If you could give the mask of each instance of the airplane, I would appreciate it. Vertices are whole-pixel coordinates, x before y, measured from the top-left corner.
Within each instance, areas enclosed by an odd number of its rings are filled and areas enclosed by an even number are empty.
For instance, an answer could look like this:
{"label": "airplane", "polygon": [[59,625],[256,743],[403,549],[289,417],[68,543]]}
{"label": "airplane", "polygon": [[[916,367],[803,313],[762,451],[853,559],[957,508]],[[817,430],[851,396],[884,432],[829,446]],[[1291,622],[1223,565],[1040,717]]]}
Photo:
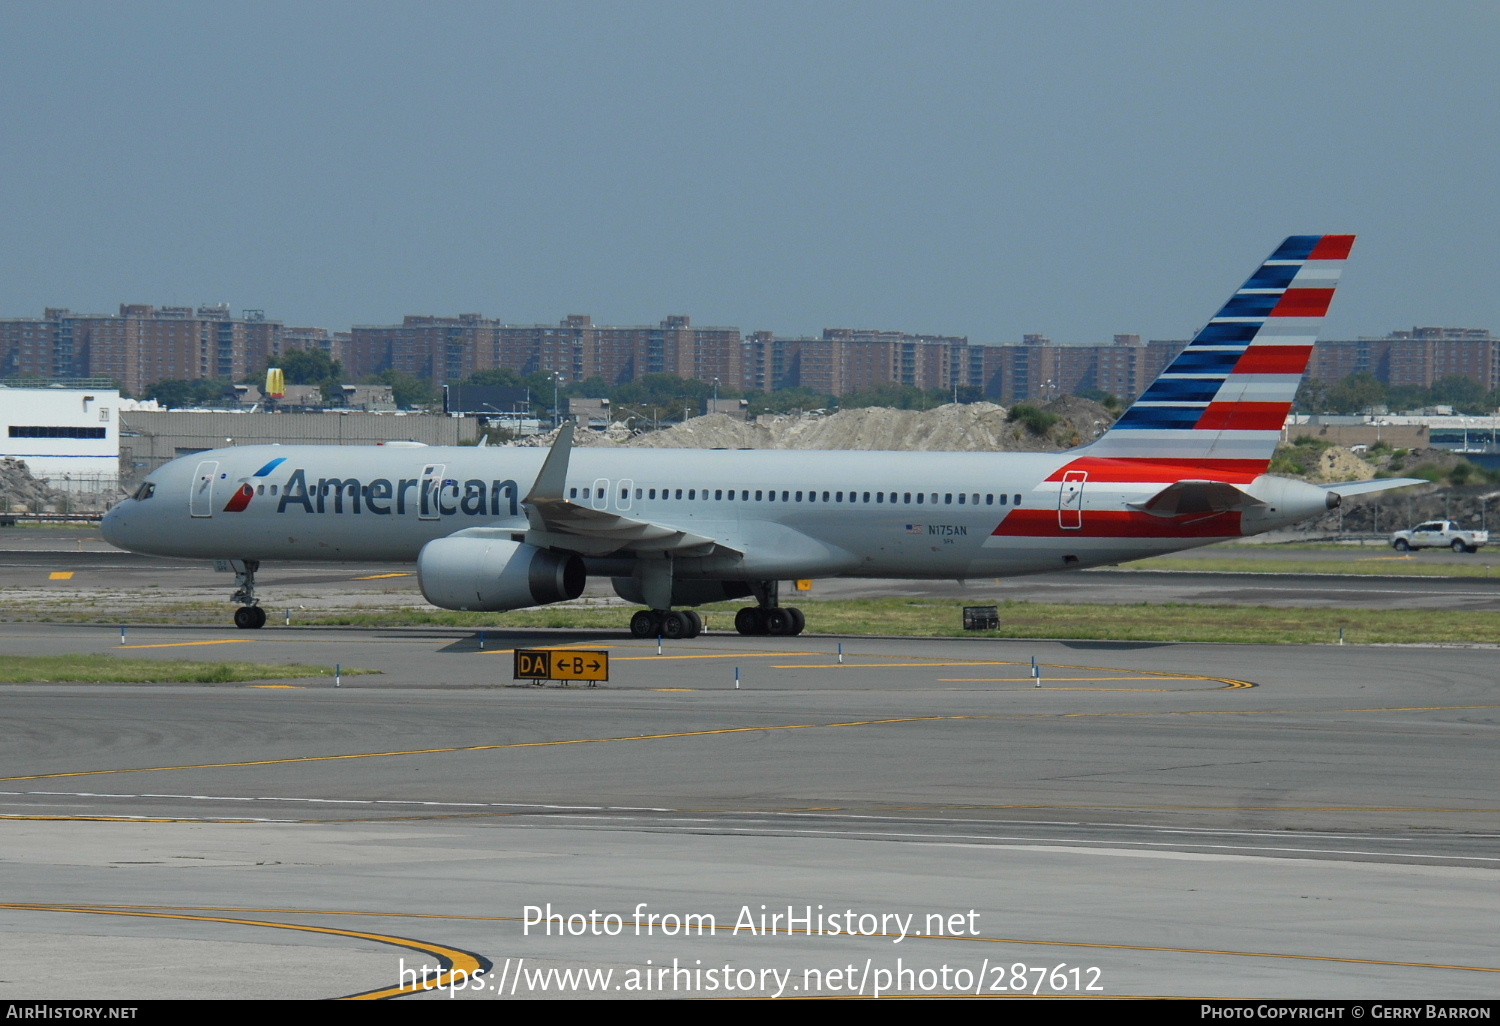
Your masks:
{"label": "airplane", "polygon": [[779,581],[835,577],[930,579],[997,578],[1114,564],[1279,529],[1337,507],[1344,497],[1423,482],[1402,478],[1320,486],[1268,474],[1270,460],[1354,239],[1350,234],[1287,237],[1108,431],[1091,444],[1058,453],[977,453],[573,448],[573,425],[564,425],[551,447],[429,447],[416,442],[363,447],[269,445],[226,448],[185,456],[152,471],[134,494],[107,512],[102,533],[115,546],[139,553],[226,561],[236,573],[235,625],[254,630],[267,621],[254,587],[263,561],[416,561],[421,591],[429,603],[446,609],[499,612],[577,599],[589,577],[610,577],[619,596],[644,606],[629,622],[636,637],[692,638],[702,630],[694,605],[752,597],[734,618],[740,634],[801,634],[806,616],[779,601]]}

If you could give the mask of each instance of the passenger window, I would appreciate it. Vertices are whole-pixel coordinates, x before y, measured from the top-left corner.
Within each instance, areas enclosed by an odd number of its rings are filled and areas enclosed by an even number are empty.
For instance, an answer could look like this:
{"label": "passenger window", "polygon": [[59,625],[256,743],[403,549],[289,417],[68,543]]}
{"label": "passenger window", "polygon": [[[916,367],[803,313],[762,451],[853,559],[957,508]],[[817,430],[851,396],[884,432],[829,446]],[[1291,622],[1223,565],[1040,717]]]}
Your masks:
{"label": "passenger window", "polygon": [[917,493],[916,498],[917,504],[922,504],[924,501],[924,493]]}
{"label": "passenger window", "polygon": [[679,488],[675,492],[675,499],[681,500],[683,496],[683,490]]}
{"label": "passenger window", "polygon": [[785,502],[790,501],[790,494],[788,490],[783,490],[781,493],[781,501]]}
{"label": "passenger window", "polygon": [[256,494],[262,497],[265,493],[265,488],[264,484],[262,484],[257,486]]}
{"label": "passenger window", "polygon": [[795,494],[795,500],[800,503],[803,499],[803,492],[799,490]]}
{"label": "passenger window", "polygon": [[755,501],[762,501],[762,490],[756,490],[755,495]]}
{"label": "passenger window", "polygon": [[979,504],[979,498],[980,498],[978,493],[973,493],[972,498],[972,504],[977,505]]}
{"label": "passenger window", "polygon": [[274,496],[278,495],[279,487],[280,486],[272,484],[271,489],[271,495]]}
{"label": "passenger window", "polygon": [[1021,493],[1014,494],[1014,499],[1013,504],[1017,506],[1021,505],[1022,498]]}
{"label": "passenger window", "polygon": [[[946,493],[944,496],[944,504],[952,504],[953,500],[953,496],[952,493]],[[934,501],[936,500],[936,496],[934,496]]]}
{"label": "passenger window", "polygon": [[830,493],[825,490],[822,495],[822,501],[827,502],[829,501],[829,497]]}
{"label": "passenger window", "polygon": [[643,489],[639,488],[635,488],[635,499],[640,500],[642,496]]}
{"label": "passenger window", "polygon": [[965,496],[963,493],[959,493],[958,498],[958,504],[965,504]]}
{"label": "passenger window", "polygon": [[1008,497],[1006,494],[1001,494],[999,498],[1000,500],[1000,505],[1006,505]]}
{"label": "passenger window", "polygon": [[903,503],[910,504],[912,500],[912,493],[903,493]]}
{"label": "passenger window", "polygon": [[868,503],[870,502],[871,496],[869,492],[863,492],[863,502]]}
{"label": "passenger window", "polygon": [[570,489],[569,496],[571,498],[578,498],[578,489],[575,487]]}
{"label": "passenger window", "polygon": [[689,489],[688,494],[688,500],[694,500],[696,489]]}

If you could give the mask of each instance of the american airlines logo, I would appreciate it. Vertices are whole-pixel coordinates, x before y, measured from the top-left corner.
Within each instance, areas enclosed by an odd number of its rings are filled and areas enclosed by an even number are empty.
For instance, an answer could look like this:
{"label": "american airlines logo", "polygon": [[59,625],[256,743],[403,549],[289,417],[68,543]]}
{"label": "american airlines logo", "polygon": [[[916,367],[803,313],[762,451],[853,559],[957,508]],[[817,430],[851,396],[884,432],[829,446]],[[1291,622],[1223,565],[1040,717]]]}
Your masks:
{"label": "american airlines logo", "polygon": [[[355,478],[319,478],[310,483],[304,469],[294,469],[275,502],[278,515],[293,507],[309,514],[344,514],[405,515],[415,510],[423,517],[460,515],[477,516],[519,515],[519,492],[515,480],[460,480],[453,478],[372,479],[367,483]],[[257,492],[255,486],[248,482],[239,487],[224,508],[224,512],[243,512]]]}

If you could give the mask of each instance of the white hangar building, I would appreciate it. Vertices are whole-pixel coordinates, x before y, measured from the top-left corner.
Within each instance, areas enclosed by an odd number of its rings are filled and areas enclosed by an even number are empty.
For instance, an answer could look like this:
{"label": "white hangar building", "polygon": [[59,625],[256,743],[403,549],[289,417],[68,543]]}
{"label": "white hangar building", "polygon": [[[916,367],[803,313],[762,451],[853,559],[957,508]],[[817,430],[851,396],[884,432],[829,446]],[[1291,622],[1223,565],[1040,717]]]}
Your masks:
{"label": "white hangar building", "polygon": [[118,416],[121,396],[116,388],[11,388],[0,385],[0,456],[24,461],[33,477],[48,479],[52,487],[66,491],[99,491],[114,487],[118,477],[119,453]]}

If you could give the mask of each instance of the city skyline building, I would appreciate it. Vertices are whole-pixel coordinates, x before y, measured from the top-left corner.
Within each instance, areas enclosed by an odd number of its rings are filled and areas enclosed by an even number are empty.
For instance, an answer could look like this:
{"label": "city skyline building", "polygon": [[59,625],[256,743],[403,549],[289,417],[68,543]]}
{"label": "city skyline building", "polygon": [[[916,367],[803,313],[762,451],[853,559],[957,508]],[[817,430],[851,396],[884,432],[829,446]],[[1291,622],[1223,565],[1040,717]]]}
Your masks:
{"label": "city skyline building", "polygon": [[[977,343],[964,336],[935,335],[883,329],[832,327],[817,336],[781,337],[765,330],[743,334],[738,327],[694,326],[687,315],[670,315],[655,325],[599,325],[587,314],[569,314],[555,324],[515,325],[474,312],[452,316],[407,315],[399,325],[357,325],[347,331],[288,326],[252,308],[235,317],[227,304],[188,307],[122,303],[116,315],[75,313],[65,308],[47,308],[41,317],[0,319],[0,380],[52,381],[85,379],[112,382],[132,396],[163,380],[250,379],[290,349],[318,350],[342,365],[345,379],[358,382],[391,369],[431,381],[435,387],[458,384],[476,372],[498,369],[550,377],[559,387],[597,379],[612,387],[659,373],[750,391],[800,387],[837,397],[887,384],[964,393],[1003,403],[1038,401],[1094,390],[1132,401],[1187,343],[1185,339],[1143,339],[1139,334],[1117,333],[1109,343],[1058,343],[1042,333],[1026,333],[1019,343]],[[1417,326],[1376,337],[1321,341],[1314,349],[1306,376],[1330,383],[1363,371],[1390,386],[1428,387],[1448,376],[1471,377],[1487,391],[1500,387],[1500,340],[1489,329]]]}

